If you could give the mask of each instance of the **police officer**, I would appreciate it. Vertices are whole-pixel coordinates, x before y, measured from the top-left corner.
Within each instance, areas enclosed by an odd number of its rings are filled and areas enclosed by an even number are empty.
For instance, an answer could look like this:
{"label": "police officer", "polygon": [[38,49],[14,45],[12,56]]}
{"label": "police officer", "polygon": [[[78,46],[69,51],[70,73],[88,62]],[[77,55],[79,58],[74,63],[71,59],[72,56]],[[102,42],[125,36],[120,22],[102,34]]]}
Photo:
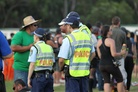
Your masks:
{"label": "police officer", "polygon": [[80,16],[77,12],[73,11],[71,11],[66,17],[66,18],[73,17],[77,18],[77,19],[79,22],[79,31],[83,32],[89,35],[90,38],[92,34],[91,35],[91,30],[85,25],[80,21]]}
{"label": "police officer", "polygon": [[90,72],[89,70],[90,68],[90,62],[92,58],[95,54],[94,52],[95,52],[94,46],[92,45],[90,37],[86,34],[80,31],[79,28],[79,22],[77,18],[72,16],[73,17],[69,17],[65,20],[67,28],[67,30],[72,34],[66,35],[68,36],[64,39],[58,55],[59,59],[59,65],[61,69],[64,67],[65,75],[65,88],[66,92],[88,92],[88,76]]}
{"label": "police officer", "polygon": [[[33,92],[53,92],[53,84],[52,69],[53,63],[55,59],[53,54],[53,50],[51,46],[46,44],[45,42],[46,38],[45,40],[46,33],[43,28],[38,28],[34,33],[34,38],[35,44],[31,47],[30,54],[28,61],[29,62],[30,62],[28,77],[28,87],[32,87],[31,90]],[[33,73],[34,71],[34,75],[33,77]]]}

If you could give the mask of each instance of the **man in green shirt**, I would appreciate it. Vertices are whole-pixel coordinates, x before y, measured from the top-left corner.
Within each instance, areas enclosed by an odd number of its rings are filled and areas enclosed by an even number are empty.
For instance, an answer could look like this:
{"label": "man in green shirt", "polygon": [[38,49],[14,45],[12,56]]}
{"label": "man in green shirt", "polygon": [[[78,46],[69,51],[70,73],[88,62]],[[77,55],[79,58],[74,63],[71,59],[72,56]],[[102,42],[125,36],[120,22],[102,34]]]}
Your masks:
{"label": "man in green shirt", "polygon": [[28,59],[29,55],[29,51],[31,47],[32,46],[34,41],[33,36],[31,33],[35,31],[37,28],[38,27],[37,24],[39,21],[40,20],[35,20],[32,16],[28,16],[24,18],[23,21],[24,24],[19,32],[16,33],[12,39],[11,46],[11,48],[14,52],[14,62],[13,66],[14,70],[14,80],[21,79],[27,84],[28,70],[29,66]]}

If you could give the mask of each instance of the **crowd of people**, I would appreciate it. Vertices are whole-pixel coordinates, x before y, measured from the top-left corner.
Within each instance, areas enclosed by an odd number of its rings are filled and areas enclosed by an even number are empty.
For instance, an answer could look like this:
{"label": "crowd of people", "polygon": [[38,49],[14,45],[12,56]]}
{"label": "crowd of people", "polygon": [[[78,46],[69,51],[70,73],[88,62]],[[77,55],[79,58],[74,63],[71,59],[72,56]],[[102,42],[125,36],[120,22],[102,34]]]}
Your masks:
{"label": "crowd of people", "polygon": [[[19,31],[15,34],[11,33],[11,40],[7,41],[5,37],[1,31],[0,34],[1,37],[0,42],[0,92],[6,92],[5,81],[8,74],[10,81],[14,77],[14,81],[13,88],[14,92],[54,92],[54,86],[58,86],[61,85],[61,80],[65,80],[65,92],[93,92],[93,88],[96,88],[98,84],[98,90],[102,92],[110,92],[116,88],[118,92],[130,92],[132,74],[135,64],[134,60],[137,60],[138,55],[137,53],[138,49],[137,42],[138,37],[137,34],[138,29],[133,33],[121,26],[121,20],[118,16],[114,16],[111,21],[111,25],[103,25],[103,23],[99,21],[95,24],[95,27],[92,27],[91,23],[84,24],[81,22],[80,15],[76,12],[72,11],[58,24],[60,27],[56,29],[56,32],[53,38],[53,36],[49,29],[43,29],[38,26],[41,20],[35,20],[32,16],[28,16],[23,19],[23,25]],[[2,61],[4,61],[4,69],[3,66]],[[10,76],[9,72],[12,73]],[[61,34],[64,33],[64,35]]]}

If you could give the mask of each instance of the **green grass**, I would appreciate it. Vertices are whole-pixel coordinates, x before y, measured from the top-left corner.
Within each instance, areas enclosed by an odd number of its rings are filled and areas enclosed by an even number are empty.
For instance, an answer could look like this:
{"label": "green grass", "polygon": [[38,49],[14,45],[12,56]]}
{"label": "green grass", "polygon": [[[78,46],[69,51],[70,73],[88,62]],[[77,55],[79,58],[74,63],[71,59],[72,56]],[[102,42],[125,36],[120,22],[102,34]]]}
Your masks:
{"label": "green grass", "polygon": [[[13,92],[12,89],[13,85],[13,81],[6,81],[6,88],[7,92]],[[54,92],[65,92],[65,86],[64,85],[60,85],[62,86],[54,87]],[[130,92],[138,92],[138,86],[131,86],[131,88]],[[134,78],[133,76],[132,81],[132,82],[137,81],[138,83],[138,78]],[[97,88],[92,90],[94,91],[92,92],[98,92]]]}
{"label": "green grass", "polygon": [[6,88],[6,92],[13,92],[12,87],[13,89],[13,81],[7,81],[5,82]]}

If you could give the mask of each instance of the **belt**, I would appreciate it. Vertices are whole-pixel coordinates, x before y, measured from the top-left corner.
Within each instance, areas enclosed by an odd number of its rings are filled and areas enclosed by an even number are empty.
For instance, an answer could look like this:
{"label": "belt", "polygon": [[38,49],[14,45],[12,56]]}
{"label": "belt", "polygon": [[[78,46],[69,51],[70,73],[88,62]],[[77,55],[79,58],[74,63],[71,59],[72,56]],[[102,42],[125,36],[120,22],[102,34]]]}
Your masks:
{"label": "belt", "polygon": [[39,74],[45,74],[47,72],[51,73],[51,71],[49,70],[42,70],[38,71],[35,71],[35,75],[36,73]]}
{"label": "belt", "polygon": [[35,73],[43,73],[47,72],[52,73],[52,71],[50,70],[42,70],[38,71],[35,71]]}
{"label": "belt", "polygon": [[45,73],[46,71],[47,70],[43,70],[39,71],[35,71],[35,73]]}
{"label": "belt", "polygon": [[46,78],[50,78],[48,77],[53,74],[51,72],[50,70],[43,70],[39,71],[35,71],[34,73],[35,75],[33,76],[37,78],[45,75]]}

